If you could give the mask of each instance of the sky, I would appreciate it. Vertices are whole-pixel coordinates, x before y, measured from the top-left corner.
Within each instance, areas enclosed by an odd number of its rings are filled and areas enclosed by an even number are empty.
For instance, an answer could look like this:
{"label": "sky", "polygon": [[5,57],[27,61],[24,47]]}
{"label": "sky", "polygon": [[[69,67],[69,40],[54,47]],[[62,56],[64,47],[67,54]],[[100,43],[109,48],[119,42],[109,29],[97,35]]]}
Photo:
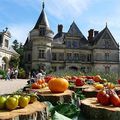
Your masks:
{"label": "sky", "polygon": [[[120,43],[120,11],[119,7],[120,3],[120,0],[44,0],[45,4],[45,10],[51,28],[56,35],[57,31],[57,27],[59,23],[63,25],[63,32],[67,32],[69,28],[73,21],[76,23],[79,28],[86,38],[87,38],[89,29],[92,29],[100,31],[105,28],[106,24],[117,42],[118,43]],[[39,16],[41,12],[43,0],[0,0],[0,31],[3,31],[7,26],[9,31],[10,31],[12,36],[11,41],[12,45],[12,41],[16,39],[20,42],[24,44],[29,33],[33,28],[36,23]]]}

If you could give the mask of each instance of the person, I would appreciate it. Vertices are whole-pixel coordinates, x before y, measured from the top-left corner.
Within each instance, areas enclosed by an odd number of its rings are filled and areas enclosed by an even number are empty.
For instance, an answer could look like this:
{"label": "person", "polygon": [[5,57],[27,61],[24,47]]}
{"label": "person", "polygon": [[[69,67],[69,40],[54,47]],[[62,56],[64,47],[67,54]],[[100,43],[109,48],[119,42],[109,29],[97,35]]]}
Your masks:
{"label": "person", "polygon": [[15,79],[17,79],[18,75],[18,70],[16,68],[14,72]]}
{"label": "person", "polygon": [[36,78],[36,72],[34,70],[32,73],[32,77],[35,78]]}
{"label": "person", "polygon": [[36,80],[37,80],[41,79],[43,75],[42,74],[41,72],[38,72],[36,76]]}
{"label": "person", "polygon": [[40,69],[40,72],[45,76],[46,75],[45,68],[43,65]]}
{"label": "person", "polygon": [[6,80],[10,80],[10,78],[11,72],[9,68],[7,71],[6,78]]}

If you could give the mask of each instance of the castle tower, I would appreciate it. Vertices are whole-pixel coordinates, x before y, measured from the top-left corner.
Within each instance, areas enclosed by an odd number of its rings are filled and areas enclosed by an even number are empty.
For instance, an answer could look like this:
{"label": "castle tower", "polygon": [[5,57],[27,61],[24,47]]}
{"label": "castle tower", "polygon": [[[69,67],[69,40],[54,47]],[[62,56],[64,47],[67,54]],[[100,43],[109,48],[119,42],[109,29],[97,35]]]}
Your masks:
{"label": "castle tower", "polygon": [[[29,69],[39,69],[39,67],[44,66],[47,68],[48,67],[50,67],[51,55],[51,43],[53,40],[53,33],[51,29],[50,28],[46,13],[45,12],[45,8],[44,1],[42,5],[42,10],[38,19],[34,27],[30,32],[26,42],[25,45],[25,51],[26,51],[25,55],[27,59],[26,61],[27,65],[28,63]],[[27,49],[29,50],[26,50]]]}

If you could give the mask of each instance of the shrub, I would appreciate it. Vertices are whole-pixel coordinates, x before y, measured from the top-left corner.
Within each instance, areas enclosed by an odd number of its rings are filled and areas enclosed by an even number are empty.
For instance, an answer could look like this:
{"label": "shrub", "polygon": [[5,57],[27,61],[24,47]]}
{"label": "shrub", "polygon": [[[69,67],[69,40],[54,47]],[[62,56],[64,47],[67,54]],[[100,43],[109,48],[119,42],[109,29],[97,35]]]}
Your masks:
{"label": "shrub", "polygon": [[2,78],[5,79],[6,75],[6,71],[5,71],[1,69],[0,70],[0,75],[2,75]]}
{"label": "shrub", "polygon": [[25,78],[26,77],[26,73],[24,69],[22,68],[20,68],[18,73],[18,77],[21,78]]}
{"label": "shrub", "polygon": [[65,76],[78,76],[83,75],[85,74],[79,71],[69,70],[58,70],[60,71],[51,72],[50,75],[62,77]]}

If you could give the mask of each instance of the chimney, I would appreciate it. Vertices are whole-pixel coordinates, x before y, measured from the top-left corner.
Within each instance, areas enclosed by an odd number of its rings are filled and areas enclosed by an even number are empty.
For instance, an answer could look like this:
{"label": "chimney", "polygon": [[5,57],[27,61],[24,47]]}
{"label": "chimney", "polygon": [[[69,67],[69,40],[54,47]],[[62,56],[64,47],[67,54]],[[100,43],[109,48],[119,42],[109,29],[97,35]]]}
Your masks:
{"label": "chimney", "polygon": [[88,32],[88,39],[90,42],[94,39],[93,38],[94,29],[90,29]]}
{"label": "chimney", "polygon": [[59,25],[58,26],[58,33],[62,33],[63,27],[63,25],[61,24]]}
{"label": "chimney", "polygon": [[98,31],[94,31],[94,37],[100,32]]}

